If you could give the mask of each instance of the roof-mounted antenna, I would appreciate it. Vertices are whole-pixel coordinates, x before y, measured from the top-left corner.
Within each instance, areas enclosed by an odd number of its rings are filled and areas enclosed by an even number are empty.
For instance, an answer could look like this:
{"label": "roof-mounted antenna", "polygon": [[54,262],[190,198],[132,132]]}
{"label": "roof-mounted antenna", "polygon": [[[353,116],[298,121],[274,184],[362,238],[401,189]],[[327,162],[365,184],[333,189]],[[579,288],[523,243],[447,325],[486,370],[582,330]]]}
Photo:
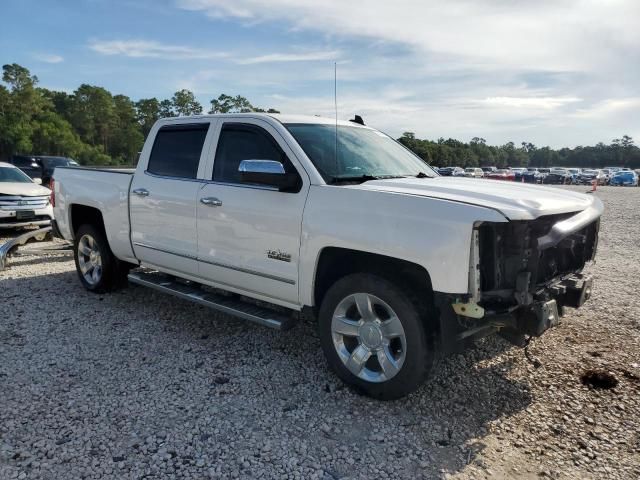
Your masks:
{"label": "roof-mounted antenna", "polygon": [[338,115],[337,92],[337,62],[334,62],[334,98],[335,120],[335,158],[334,156],[335,164],[335,174],[338,174]]}

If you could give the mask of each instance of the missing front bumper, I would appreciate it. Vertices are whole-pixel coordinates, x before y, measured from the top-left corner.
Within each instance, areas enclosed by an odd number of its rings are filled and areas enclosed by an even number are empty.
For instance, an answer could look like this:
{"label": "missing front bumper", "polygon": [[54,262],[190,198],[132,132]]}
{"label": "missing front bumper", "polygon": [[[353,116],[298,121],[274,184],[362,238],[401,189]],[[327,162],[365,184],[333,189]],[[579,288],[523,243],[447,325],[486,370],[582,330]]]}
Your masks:
{"label": "missing front bumper", "polygon": [[560,280],[543,290],[540,294],[545,299],[534,301],[531,305],[519,308],[509,315],[507,321],[503,318],[494,321],[488,319],[489,323],[500,326],[498,333],[509,341],[520,346],[524,346],[526,336],[540,337],[544,332],[560,323],[560,319],[564,312],[564,307],[579,308],[588,300],[591,294],[593,281],[592,276],[580,274],[574,274]]}
{"label": "missing front bumper", "polygon": [[557,303],[554,299],[546,301],[534,302],[530,308],[522,310],[516,318],[516,328],[517,332],[524,335],[537,336],[542,335],[545,331],[559,323],[560,317]]}
{"label": "missing front bumper", "polygon": [[443,354],[463,351],[468,342],[496,333],[517,346],[525,347],[527,338],[540,336],[549,329],[559,324],[565,307],[579,308],[590,298],[593,282],[591,275],[571,274],[537,290],[528,304],[511,306],[499,311],[485,311],[478,305],[471,301],[461,302],[461,297],[438,293],[435,297],[435,305],[440,317],[440,335]]}
{"label": "missing front bumper", "polygon": [[552,284],[548,290],[561,307],[579,308],[590,298],[592,291],[593,279],[591,275],[576,274],[572,274]]}

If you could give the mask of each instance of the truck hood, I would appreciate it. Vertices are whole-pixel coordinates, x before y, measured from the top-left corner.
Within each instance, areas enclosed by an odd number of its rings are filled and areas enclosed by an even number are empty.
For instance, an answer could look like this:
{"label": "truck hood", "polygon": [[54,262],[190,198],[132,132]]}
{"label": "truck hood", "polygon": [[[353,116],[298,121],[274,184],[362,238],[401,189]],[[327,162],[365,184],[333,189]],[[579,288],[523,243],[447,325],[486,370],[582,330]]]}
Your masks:
{"label": "truck hood", "polygon": [[0,182],[0,195],[23,196],[41,196],[50,195],[51,191],[47,188],[35,183],[15,182]]}
{"label": "truck hood", "polygon": [[510,220],[531,220],[541,216],[582,211],[593,204],[594,198],[588,195],[558,188],[538,186],[524,183],[499,180],[477,179],[458,177],[441,177],[431,178],[410,178],[388,179],[369,181],[353,187],[397,194],[420,196],[476,205],[497,210]]}

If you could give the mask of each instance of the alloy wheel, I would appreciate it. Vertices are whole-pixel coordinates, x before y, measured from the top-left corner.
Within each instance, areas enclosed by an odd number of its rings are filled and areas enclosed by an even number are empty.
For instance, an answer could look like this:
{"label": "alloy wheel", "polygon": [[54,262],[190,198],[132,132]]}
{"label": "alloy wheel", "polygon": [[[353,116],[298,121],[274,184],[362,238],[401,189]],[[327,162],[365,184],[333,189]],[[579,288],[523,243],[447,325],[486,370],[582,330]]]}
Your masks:
{"label": "alloy wheel", "polygon": [[352,374],[363,380],[376,383],[384,382],[394,377],[401,369],[405,361],[407,344],[404,329],[400,320],[391,307],[385,302],[376,296],[366,293],[356,293],[348,296],[339,303],[334,312],[332,319],[331,330],[334,346],[338,355],[345,366]]}
{"label": "alloy wheel", "polygon": [[102,266],[102,260],[99,248],[97,243],[91,235],[85,234],[79,239],[77,251],[79,268],[84,279],[89,285],[94,286],[101,280],[103,271]]}

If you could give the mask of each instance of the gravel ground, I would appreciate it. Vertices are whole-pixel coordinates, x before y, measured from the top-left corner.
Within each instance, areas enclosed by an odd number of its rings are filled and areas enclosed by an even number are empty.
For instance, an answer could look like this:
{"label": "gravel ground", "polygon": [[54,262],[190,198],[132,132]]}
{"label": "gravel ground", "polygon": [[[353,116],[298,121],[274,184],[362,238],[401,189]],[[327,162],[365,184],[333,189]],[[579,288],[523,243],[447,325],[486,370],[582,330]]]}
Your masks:
{"label": "gravel ground", "polygon": [[[601,187],[597,194],[605,203],[597,263],[587,269],[595,275],[595,294],[580,311],[569,311],[562,324],[533,342],[529,352],[543,363],[538,369],[525,358],[523,351],[494,338],[482,340],[475,349],[443,361],[437,374],[421,390],[398,402],[377,402],[352,392],[327,370],[314,329],[305,324],[283,334],[214,313],[207,309],[136,286],[104,297],[84,292],[68,257],[15,256],[0,278],[0,478],[364,478],[640,478],[640,334],[640,307],[637,301],[640,279],[640,189]],[[590,368],[610,372],[619,383],[612,389],[596,389],[583,385],[580,376]]]}

